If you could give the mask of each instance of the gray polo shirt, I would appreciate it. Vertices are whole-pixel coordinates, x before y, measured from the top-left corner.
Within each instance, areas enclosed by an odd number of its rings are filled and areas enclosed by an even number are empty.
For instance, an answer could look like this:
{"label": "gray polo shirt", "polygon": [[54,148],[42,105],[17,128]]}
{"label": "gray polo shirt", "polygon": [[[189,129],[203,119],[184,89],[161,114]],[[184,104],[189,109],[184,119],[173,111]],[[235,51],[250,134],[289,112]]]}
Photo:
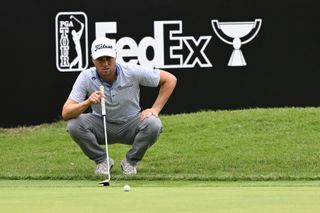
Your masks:
{"label": "gray polo shirt", "polygon": [[[105,82],[101,81],[95,67],[90,68],[81,72],[75,82],[72,89],[69,98],[79,103],[87,99],[93,92],[98,90],[102,84],[105,88],[107,121],[115,123],[123,123],[132,117],[137,115],[141,110],[139,102],[140,98],[140,86],[156,87],[159,85],[160,77],[160,69],[152,69],[133,64],[127,63],[121,64],[117,62],[116,67],[117,77],[112,86],[109,85]],[[92,113],[101,116],[101,103],[91,105]]]}

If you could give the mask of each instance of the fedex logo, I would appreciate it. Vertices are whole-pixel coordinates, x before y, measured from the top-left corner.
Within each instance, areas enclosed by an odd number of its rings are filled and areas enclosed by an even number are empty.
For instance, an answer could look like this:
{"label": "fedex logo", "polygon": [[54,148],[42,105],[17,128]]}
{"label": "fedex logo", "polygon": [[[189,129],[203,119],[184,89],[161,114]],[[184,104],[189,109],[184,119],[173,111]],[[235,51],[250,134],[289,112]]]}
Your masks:
{"label": "fedex logo", "polygon": [[[212,36],[201,36],[197,38],[193,36],[183,36],[182,27],[182,20],[175,20],[173,21],[154,21],[154,33],[153,37],[149,36],[143,38],[138,42],[130,37],[123,37],[115,41],[117,50],[117,62],[127,62],[139,64],[144,66],[160,68],[192,68],[197,65],[201,67],[213,67],[206,55],[205,50]],[[117,34],[117,22],[96,22],[95,25],[96,33],[96,37],[106,36],[112,39],[112,34]]]}

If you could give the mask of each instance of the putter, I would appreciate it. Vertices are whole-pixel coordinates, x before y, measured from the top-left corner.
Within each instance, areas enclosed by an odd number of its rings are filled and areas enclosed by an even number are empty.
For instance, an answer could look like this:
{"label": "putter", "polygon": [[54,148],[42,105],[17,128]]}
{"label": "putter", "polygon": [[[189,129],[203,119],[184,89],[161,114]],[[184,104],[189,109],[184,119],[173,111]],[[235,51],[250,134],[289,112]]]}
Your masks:
{"label": "putter", "polygon": [[108,186],[111,184],[109,183],[111,178],[110,171],[109,159],[108,148],[107,134],[106,119],[106,109],[105,105],[104,90],[104,86],[100,86],[100,91],[102,95],[101,100],[101,107],[103,119],[104,130],[105,142],[105,147],[106,151],[107,161],[108,174],[106,179],[98,183],[101,185],[104,186]]}

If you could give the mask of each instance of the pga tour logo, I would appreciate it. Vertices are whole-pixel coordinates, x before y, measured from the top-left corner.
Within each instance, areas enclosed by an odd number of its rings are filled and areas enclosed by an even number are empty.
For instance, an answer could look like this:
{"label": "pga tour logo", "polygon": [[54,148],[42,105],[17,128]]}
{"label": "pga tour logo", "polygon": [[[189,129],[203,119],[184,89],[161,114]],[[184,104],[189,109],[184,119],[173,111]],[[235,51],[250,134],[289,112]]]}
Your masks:
{"label": "pga tour logo", "polygon": [[82,12],[61,12],[56,15],[55,21],[56,27],[56,66],[59,71],[63,72],[78,71],[82,71],[88,67],[88,23],[86,14]]}
{"label": "pga tour logo", "polygon": [[[212,35],[192,36],[187,36],[183,35],[183,28],[181,20],[173,20],[171,21],[154,21],[153,27],[154,31],[153,35],[144,37],[138,41],[128,36],[120,38],[117,40],[113,39],[116,45],[117,53],[117,62],[127,62],[141,65],[153,68],[177,68],[212,67],[211,63],[205,52],[207,46],[212,38]],[[58,70],[63,72],[70,71],[81,71],[87,68],[88,64],[88,53],[87,17],[85,13],[81,12],[61,12],[56,15],[56,63]],[[262,21],[260,18],[253,21],[241,22],[223,22],[213,19],[208,24],[213,33],[223,42],[234,47],[229,60],[228,66],[247,66],[246,62],[241,50],[241,46],[251,41],[258,34]],[[113,35],[118,33],[117,22],[95,22],[95,37],[107,36],[111,39]],[[148,54],[151,47],[153,54]]]}

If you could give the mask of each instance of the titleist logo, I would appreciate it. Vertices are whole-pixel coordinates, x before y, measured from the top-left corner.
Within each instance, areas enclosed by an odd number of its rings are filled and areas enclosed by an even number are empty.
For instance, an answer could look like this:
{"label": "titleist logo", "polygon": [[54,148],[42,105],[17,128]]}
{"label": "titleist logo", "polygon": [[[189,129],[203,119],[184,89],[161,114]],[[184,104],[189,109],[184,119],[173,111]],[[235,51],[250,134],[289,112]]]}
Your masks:
{"label": "titleist logo", "polygon": [[112,49],[113,48],[112,45],[100,44],[99,44],[95,46],[95,51],[99,50],[100,49]]}

